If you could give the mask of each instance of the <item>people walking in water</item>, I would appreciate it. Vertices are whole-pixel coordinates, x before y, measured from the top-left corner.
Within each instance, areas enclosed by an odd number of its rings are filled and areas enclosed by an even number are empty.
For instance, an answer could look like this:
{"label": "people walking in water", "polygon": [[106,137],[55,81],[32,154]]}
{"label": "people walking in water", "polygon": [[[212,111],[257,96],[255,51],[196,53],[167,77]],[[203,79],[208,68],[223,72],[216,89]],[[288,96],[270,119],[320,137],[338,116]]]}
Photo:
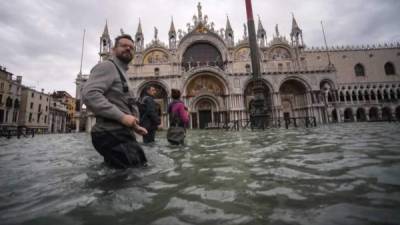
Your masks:
{"label": "people walking in water", "polygon": [[95,114],[96,118],[96,123],[91,132],[93,147],[104,157],[104,161],[109,165],[116,168],[124,168],[142,166],[147,166],[147,160],[142,148],[137,142],[133,132],[134,131],[142,135],[147,134],[147,130],[138,124],[137,111],[133,105],[135,101],[127,83],[126,73],[129,62],[133,59],[134,42],[129,35],[120,35],[115,40],[115,44],[112,50],[112,57],[99,63],[92,69],[88,80],[85,84],[82,90],[82,100],[89,110]]}
{"label": "people walking in water", "polygon": [[150,85],[146,87],[144,95],[140,100],[139,106],[140,112],[140,125],[145,128],[146,128],[147,132],[147,134],[143,135],[143,142],[146,143],[150,143],[155,142],[155,139],[156,131],[161,123],[161,120],[159,115],[157,111],[156,103],[154,100],[154,98],[157,92],[154,86]]}
{"label": "people walking in water", "polygon": [[170,126],[167,132],[167,138],[170,143],[176,145],[183,144],[186,133],[186,127],[188,126],[189,120],[189,114],[187,108],[184,104],[180,99],[181,94],[179,90],[175,89],[171,89],[171,96],[173,100],[169,105],[168,108],[169,120]]}

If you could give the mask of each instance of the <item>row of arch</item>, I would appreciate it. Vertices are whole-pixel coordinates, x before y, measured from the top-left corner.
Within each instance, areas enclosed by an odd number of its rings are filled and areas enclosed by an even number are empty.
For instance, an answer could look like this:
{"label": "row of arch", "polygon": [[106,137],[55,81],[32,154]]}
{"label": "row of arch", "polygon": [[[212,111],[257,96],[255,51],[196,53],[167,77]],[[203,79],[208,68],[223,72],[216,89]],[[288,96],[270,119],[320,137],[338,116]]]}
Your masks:
{"label": "row of arch", "polygon": [[[359,121],[357,122],[374,121],[389,121],[396,120],[400,121],[400,106],[399,106],[395,108],[394,109],[390,107],[384,107],[380,108],[376,107],[366,108],[348,108],[344,109],[343,116],[344,122],[352,122]],[[332,121],[334,122],[338,122],[338,114],[336,109],[335,109],[333,110],[332,111]]]}
{"label": "row of arch", "polygon": [[[181,59],[182,65],[195,64],[198,62],[202,63],[206,63],[213,64],[217,66],[221,66],[225,62],[227,61],[227,56],[223,54],[222,55],[223,49],[210,41],[200,40],[202,41],[196,41],[185,47],[182,53]],[[142,64],[162,64],[169,63],[172,56],[167,48],[160,46],[153,46],[145,51],[143,54]],[[287,44],[281,43],[283,44],[278,44],[272,47],[266,53],[260,52],[261,59],[268,58],[275,60],[288,60],[292,58],[292,54],[290,48]],[[242,44],[235,49],[232,56],[235,61],[246,61],[250,60],[250,49],[248,44]]]}
{"label": "row of arch", "polygon": [[[201,71],[188,78],[181,89],[183,98],[191,112],[197,113],[199,110],[212,109],[213,112],[227,112],[233,109],[245,111],[251,111],[251,103],[254,98],[253,88],[255,84],[254,80],[250,79],[246,81],[243,92],[239,95],[231,94],[228,82],[221,76],[215,73],[208,71]],[[298,77],[289,77],[281,82],[278,90],[274,90],[273,86],[266,80],[262,80],[261,84],[264,88],[264,105],[267,111],[272,114],[273,104],[281,103],[282,110],[290,116],[305,116],[308,106],[311,101],[309,94],[311,88],[307,82]],[[167,85],[163,84],[163,82],[158,80],[148,80],[140,84],[137,90],[138,96],[143,96],[145,88],[150,85],[156,88],[157,92],[155,97],[156,101],[159,105],[159,110],[160,114],[165,113],[168,105],[170,93]],[[215,115],[214,118],[220,118],[220,115]],[[280,95],[280,100],[276,99],[278,94]]]}
{"label": "row of arch", "polygon": [[[356,102],[379,101],[387,101],[385,102],[394,101],[400,99],[400,87],[396,88],[392,88],[374,89],[375,88],[369,89],[347,90],[340,90],[338,93],[338,97],[337,101],[342,102]],[[333,97],[331,93],[328,96],[328,101],[333,101]]]}
{"label": "row of arch", "polygon": [[20,103],[18,99],[13,100],[10,96],[8,97],[7,97],[5,106],[8,108],[13,108],[11,107],[18,108],[20,107]]}
{"label": "row of arch", "polygon": [[[188,90],[189,86],[193,85],[194,82],[202,80],[198,78],[207,78],[207,80],[213,80],[213,83],[218,85],[220,89],[216,95],[229,95],[233,88],[225,78],[216,71],[209,69],[203,69],[198,71],[197,71],[188,77],[180,89],[183,95],[192,95]],[[290,76],[281,81],[277,88],[274,88],[272,84],[268,80],[262,79],[261,80],[264,86],[268,89],[270,93],[274,93],[278,92],[282,90],[282,86],[289,81],[295,82],[303,88],[305,92],[310,91],[311,87],[309,83],[305,80],[299,77],[295,76]],[[140,96],[144,89],[147,85],[156,85],[165,90],[165,94],[170,92],[169,84],[168,86],[163,80],[157,79],[152,79],[150,80],[144,80],[142,83],[138,84],[137,93]],[[253,80],[251,77],[246,80],[244,84],[244,88],[248,87],[252,82],[253,84]],[[325,80],[320,83],[329,82],[331,85],[332,91],[334,89],[332,80]]]}

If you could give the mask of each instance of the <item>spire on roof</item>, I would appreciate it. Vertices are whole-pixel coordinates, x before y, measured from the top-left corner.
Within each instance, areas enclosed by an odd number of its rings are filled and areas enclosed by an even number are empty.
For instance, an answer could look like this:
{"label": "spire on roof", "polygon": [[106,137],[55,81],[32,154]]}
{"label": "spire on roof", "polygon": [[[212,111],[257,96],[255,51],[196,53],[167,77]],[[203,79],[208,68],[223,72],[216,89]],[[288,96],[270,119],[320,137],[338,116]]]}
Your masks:
{"label": "spire on roof", "polygon": [[108,25],[107,19],[106,22],[102,36],[109,36]]}
{"label": "spire on roof", "polygon": [[169,36],[171,36],[171,34],[176,34],[175,26],[174,25],[173,19],[171,16],[171,22],[169,32]]}
{"label": "spire on roof", "polygon": [[142,32],[141,21],[139,17],[139,22],[136,34],[142,34]]}

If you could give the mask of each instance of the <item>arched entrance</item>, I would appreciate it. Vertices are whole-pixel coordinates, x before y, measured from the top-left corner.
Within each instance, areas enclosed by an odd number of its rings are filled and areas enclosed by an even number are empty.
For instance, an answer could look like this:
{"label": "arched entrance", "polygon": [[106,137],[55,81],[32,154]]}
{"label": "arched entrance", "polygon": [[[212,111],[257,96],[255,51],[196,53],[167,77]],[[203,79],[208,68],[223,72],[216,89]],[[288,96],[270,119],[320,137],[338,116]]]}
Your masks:
{"label": "arched entrance", "polygon": [[161,119],[161,126],[163,127],[167,127],[167,117],[168,97],[168,93],[164,85],[156,81],[149,81],[151,82],[147,82],[140,87],[139,90],[139,95],[141,99],[145,94],[146,93],[146,89],[150,86],[154,87],[156,89],[156,93],[154,97],[154,99],[156,103],[156,110],[158,113]]}
{"label": "arched entrance", "polygon": [[378,109],[376,107],[372,107],[369,111],[369,115],[370,121],[378,121],[379,118],[378,113]]}
{"label": "arched entrance", "polygon": [[196,104],[195,107],[198,114],[197,123],[198,121],[198,128],[203,129],[209,127],[213,122],[214,117],[213,114],[216,110],[216,106],[215,106],[214,102],[209,99],[205,98],[201,98]]}
{"label": "arched entrance", "polygon": [[392,114],[392,112],[390,108],[388,107],[384,107],[382,110],[382,120],[384,121],[388,121],[392,120],[391,112]]}
{"label": "arched entrance", "polygon": [[226,89],[225,81],[217,75],[206,71],[207,72],[202,72],[193,76],[194,77],[187,82],[186,89],[184,99],[188,101],[190,106],[191,120],[192,128],[205,128],[212,124],[214,126],[222,122],[229,120],[227,112],[223,106],[225,101],[227,88]]}
{"label": "arched entrance", "polygon": [[[252,103],[253,100],[255,95],[253,90],[256,83],[254,81],[250,81],[246,86],[245,90],[244,91],[244,105],[248,113],[249,113],[253,110],[251,108],[253,104]],[[272,97],[271,93],[272,91],[269,85],[266,84],[266,81],[263,81],[262,83],[264,98],[264,111],[268,113],[267,114],[271,116],[272,114]]]}
{"label": "arched entrance", "polygon": [[281,86],[279,90],[281,99],[281,106],[282,112],[284,117],[301,117],[308,116],[308,111],[307,104],[308,106],[307,95],[307,89],[305,85],[301,82],[297,80],[291,79],[284,82]]}
{"label": "arched entrance", "polygon": [[353,112],[351,108],[347,108],[346,110],[345,108],[344,115],[344,122],[352,122],[354,121]]}
{"label": "arched entrance", "polygon": [[366,120],[366,114],[364,109],[362,108],[358,108],[357,111],[356,115],[357,119],[357,121],[361,122],[365,122]]}

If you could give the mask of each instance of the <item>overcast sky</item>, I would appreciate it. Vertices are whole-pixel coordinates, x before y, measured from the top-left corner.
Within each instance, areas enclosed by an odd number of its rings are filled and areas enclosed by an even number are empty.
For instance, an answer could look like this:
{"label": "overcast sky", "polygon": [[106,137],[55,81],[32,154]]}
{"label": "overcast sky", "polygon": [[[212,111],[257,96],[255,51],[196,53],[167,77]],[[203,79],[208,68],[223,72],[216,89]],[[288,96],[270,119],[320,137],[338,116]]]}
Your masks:
{"label": "overcast sky", "polygon": [[[0,1],[0,65],[16,75],[23,75],[23,84],[33,86],[38,90],[44,88],[46,93],[58,90],[65,90],[75,97],[75,77],[79,73],[83,30],[86,29],[85,47],[82,73],[89,73],[90,69],[98,62],[99,38],[102,33],[107,19],[111,37],[119,36],[121,27],[128,34],[134,35],[140,18],[145,38],[145,43],[149,43],[154,35],[154,27],[158,27],[158,38],[166,42],[171,19],[173,17],[176,29],[186,29],[186,23],[191,22],[193,15],[197,13],[198,0],[66,0],[19,0],[7,1]],[[308,47],[315,46],[322,46],[323,42],[320,21],[324,21],[328,45],[350,45],[373,44],[400,41],[400,0],[253,0],[253,9],[256,21],[258,14],[267,32],[268,42],[275,31],[275,24],[279,24],[279,30],[282,35],[289,36],[291,25],[291,13],[293,12],[303,33],[305,43]],[[202,13],[208,15],[209,22],[215,22],[215,29],[225,28],[227,14],[229,16],[234,32],[236,41],[243,36],[243,25],[246,21],[245,0],[202,0]]]}

